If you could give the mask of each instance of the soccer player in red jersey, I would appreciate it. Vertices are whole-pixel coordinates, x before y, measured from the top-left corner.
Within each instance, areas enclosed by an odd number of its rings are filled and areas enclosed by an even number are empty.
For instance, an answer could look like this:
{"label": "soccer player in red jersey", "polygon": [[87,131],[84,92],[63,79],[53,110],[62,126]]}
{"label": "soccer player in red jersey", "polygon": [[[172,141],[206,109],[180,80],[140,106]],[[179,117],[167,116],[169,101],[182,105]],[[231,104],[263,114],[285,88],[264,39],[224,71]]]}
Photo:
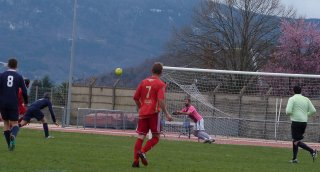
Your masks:
{"label": "soccer player in red jersey", "polygon": [[[165,113],[167,120],[171,121],[172,119],[171,115],[168,112],[164,100],[165,90],[166,84],[158,78],[161,76],[163,67],[161,63],[155,62],[152,68],[152,76],[149,77],[141,81],[135,92],[134,96],[134,100],[139,110],[139,116],[138,125],[136,130],[138,134],[138,137],[135,144],[134,151],[134,161],[131,167],[139,167],[139,157],[143,165],[147,166],[148,162],[146,157],[146,153],[158,143],[160,136],[160,117],[159,113],[160,109]],[[146,142],[146,144],[142,147],[145,138],[150,129],[152,133],[152,138]]]}
{"label": "soccer player in red jersey", "polygon": [[[26,107],[27,105],[24,103],[22,94],[22,90],[23,89],[19,88],[18,96],[19,110],[19,118],[18,122],[19,124],[22,120],[23,115],[25,114],[27,110]],[[24,81],[27,89],[28,88],[29,88],[30,81],[29,79],[25,79]]]}

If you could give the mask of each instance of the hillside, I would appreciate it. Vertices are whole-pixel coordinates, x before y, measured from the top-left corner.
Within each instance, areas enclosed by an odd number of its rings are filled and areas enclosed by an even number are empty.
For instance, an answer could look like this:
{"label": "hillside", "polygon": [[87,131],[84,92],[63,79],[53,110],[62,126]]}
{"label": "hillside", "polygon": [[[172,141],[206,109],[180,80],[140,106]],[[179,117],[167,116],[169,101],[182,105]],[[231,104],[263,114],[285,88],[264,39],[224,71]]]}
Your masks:
{"label": "hillside", "polygon": [[[173,27],[180,27],[190,22],[193,8],[198,1],[196,0],[159,0],[155,1],[145,0],[94,0],[90,1],[86,0],[78,0],[77,14],[77,33],[75,59],[75,79],[93,75],[101,75],[117,67],[132,67],[142,63],[146,60],[159,56],[163,51],[165,43],[169,40]],[[48,1],[38,0],[0,0],[0,61],[6,61],[8,57],[17,57],[20,62],[20,71],[23,75],[32,79],[40,78],[47,74],[56,82],[66,81],[68,77],[70,57],[71,37],[72,28],[73,0],[52,0]]]}

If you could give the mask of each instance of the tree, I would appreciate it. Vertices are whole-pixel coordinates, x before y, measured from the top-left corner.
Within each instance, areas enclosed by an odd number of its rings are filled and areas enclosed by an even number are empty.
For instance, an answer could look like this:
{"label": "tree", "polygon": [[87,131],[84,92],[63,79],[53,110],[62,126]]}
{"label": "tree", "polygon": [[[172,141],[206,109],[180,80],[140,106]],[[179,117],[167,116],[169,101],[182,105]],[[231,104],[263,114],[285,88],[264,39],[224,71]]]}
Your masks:
{"label": "tree", "polygon": [[270,53],[274,47],[279,33],[279,17],[290,17],[294,15],[292,8],[287,10],[280,4],[279,0],[202,0],[200,7],[195,10],[194,14],[193,25],[174,32],[175,34],[169,44],[168,56],[174,56],[177,58],[183,58],[192,62],[199,62],[200,67],[231,70],[252,71],[257,71],[265,64]]}
{"label": "tree", "polygon": [[[282,35],[278,38],[279,45],[275,52],[272,55],[268,63],[264,68],[265,71],[274,72],[288,73],[307,74],[320,74],[320,31],[317,26],[317,25],[310,22],[307,22],[303,19],[296,20],[283,20],[281,23],[281,29]],[[280,80],[282,81],[273,82],[272,87],[275,87],[283,93],[288,95],[293,86],[298,84],[304,86],[304,94],[312,97],[320,95],[319,91],[320,89],[319,84],[316,80],[307,78],[303,79],[291,78],[284,78]],[[288,83],[289,88],[282,88],[284,84],[282,83]]]}
{"label": "tree", "polygon": [[[279,0],[202,0],[199,8],[195,9],[193,22],[192,26],[186,27],[176,32],[169,45],[168,56],[172,56],[180,59],[182,58],[189,62],[194,64],[198,67],[228,70],[247,71],[257,71],[264,66],[270,54],[275,47],[279,33],[279,28],[280,18],[285,17],[293,17],[295,12],[291,9],[287,9],[280,4]],[[231,74],[219,80],[220,86],[232,93],[238,93],[243,92],[257,81],[257,77]],[[231,82],[233,85],[226,84]]]}
{"label": "tree", "polygon": [[45,75],[42,79],[33,81],[31,86],[30,87],[30,91],[29,96],[30,102],[36,101],[36,99],[41,98],[45,92],[51,92],[51,88],[55,87],[54,86],[54,83],[53,83],[48,75]]}
{"label": "tree", "polygon": [[61,83],[62,84],[56,86],[53,90],[52,104],[59,106],[66,106],[67,99],[68,83],[69,82],[65,82]]}
{"label": "tree", "polygon": [[299,19],[297,20],[283,20],[281,23],[281,29],[282,35],[278,38],[279,45],[275,52],[272,55],[270,59],[268,64],[264,68],[265,71],[280,72],[289,73],[312,74],[320,74],[320,31],[317,27],[317,25],[310,22],[307,22],[303,19]]}

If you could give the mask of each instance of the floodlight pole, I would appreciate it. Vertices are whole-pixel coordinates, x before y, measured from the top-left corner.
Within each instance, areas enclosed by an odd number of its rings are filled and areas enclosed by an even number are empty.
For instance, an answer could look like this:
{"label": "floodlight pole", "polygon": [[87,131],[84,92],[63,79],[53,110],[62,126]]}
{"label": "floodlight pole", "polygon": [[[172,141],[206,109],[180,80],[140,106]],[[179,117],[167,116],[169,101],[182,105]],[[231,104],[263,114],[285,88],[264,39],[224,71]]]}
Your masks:
{"label": "floodlight pole", "polygon": [[75,44],[76,34],[76,26],[77,4],[77,0],[74,0],[73,9],[73,21],[72,36],[71,51],[70,62],[69,73],[68,90],[67,104],[66,115],[66,126],[69,126],[70,122],[71,111],[71,107],[72,89],[73,74],[74,58]]}

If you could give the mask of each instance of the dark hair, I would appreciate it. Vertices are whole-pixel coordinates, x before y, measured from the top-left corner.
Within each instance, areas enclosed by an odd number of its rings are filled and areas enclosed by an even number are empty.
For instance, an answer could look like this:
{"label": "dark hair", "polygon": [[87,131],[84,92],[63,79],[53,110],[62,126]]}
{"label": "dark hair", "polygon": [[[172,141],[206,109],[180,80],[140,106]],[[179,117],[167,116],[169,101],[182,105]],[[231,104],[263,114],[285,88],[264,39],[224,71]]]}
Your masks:
{"label": "dark hair", "polygon": [[43,97],[46,98],[50,99],[50,93],[49,92],[45,92]]}
{"label": "dark hair", "polygon": [[293,90],[295,94],[301,94],[301,87],[299,85],[295,85],[297,86],[294,86]]}
{"label": "dark hair", "polygon": [[155,62],[152,67],[152,73],[155,74],[159,75],[162,74],[163,67],[162,63],[158,62]]}
{"label": "dark hair", "polygon": [[191,99],[189,98],[184,99],[186,100],[190,103],[191,103]]}
{"label": "dark hair", "polygon": [[29,87],[30,81],[29,79],[24,79],[24,80],[26,87]]}
{"label": "dark hair", "polygon": [[18,61],[16,59],[12,58],[8,60],[8,67],[12,69],[16,69],[18,64]]}

